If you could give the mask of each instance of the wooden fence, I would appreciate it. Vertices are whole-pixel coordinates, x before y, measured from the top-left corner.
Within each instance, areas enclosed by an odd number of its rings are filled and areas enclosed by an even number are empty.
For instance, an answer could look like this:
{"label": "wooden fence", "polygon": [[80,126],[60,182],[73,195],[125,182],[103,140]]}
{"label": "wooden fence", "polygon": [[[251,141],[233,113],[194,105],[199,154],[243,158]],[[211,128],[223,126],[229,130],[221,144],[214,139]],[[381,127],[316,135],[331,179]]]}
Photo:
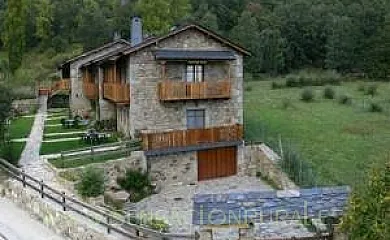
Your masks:
{"label": "wooden fence", "polygon": [[[198,235],[188,233],[178,234],[164,233],[139,225],[129,223],[129,219],[125,216],[123,217],[119,217],[101,209],[94,207],[76,199],[68,196],[63,192],[57,190],[47,185],[43,182],[27,174],[22,170],[19,169],[2,159],[0,159],[0,169],[4,170],[12,178],[22,183],[24,188],[29,188],[38,193],[42,199],[48,199],[62,208],[62,211],[68,211],[73,212],[90,220],[106,228],[108,234],[114,232],[124,237],[131,239],[190,239],[198,239]],[[123,229],[128,229],[136,233],[133,233]]]}
{"label": "wooden fence", "polygon": [[175,147],[184,147],[193,146],[210,143],[226,142],[239,141],[243,139],[243,129],[242,125],[231,125],[225,126],[205,129],[174,130],[165,132],[147,133],[142,133],[143,148],[145,151],[163,149]]}

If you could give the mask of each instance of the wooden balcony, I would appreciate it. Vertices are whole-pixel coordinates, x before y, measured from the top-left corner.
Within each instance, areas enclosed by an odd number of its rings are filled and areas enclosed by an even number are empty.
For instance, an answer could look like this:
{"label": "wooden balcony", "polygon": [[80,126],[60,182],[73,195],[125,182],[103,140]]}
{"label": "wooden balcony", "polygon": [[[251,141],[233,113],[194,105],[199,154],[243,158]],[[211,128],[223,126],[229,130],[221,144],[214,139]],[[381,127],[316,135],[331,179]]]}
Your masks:
{"label": "wooden balcony", "polygon": [[97,99],[98,97],[98,85],[92,82],[83,81],[83,90],[84,94],[88,99],[93,100]]}
{"label": "wooden balcony", "polygon": [[60,91],[66,91],[70,90],[70,79],[61,79],[63,80],[56,81],[53,85],[51,89],[53,92]]}
{"label": "wooden balcony", "polygon": [[230,125],[228,126],[224,126],[212,128],[204,129],[179,130],[175,130],[163,132],[149,133],[141,133],[142,140],[143,144],[143,148],[145,151],[166,149],[178,147],[184,147],[195,146],[205,144],[215,143],[222,142],[230,142],[239,141],[243,139],[243,129],[242,125]]}
{"label": "wooden balcony", "polygon": [[173,81],[164,81],[159,83],[159,99],[162,101],[174,101],[191,100],[214,99],[229,99],[231,96],[231,85],[230,81],[207,82],[193,83]]}
{"label": "wooden balcony", "polygon": [[114,83],[104,83],[104,98],[118,104],[130,104],[130,85],[128,84]]}

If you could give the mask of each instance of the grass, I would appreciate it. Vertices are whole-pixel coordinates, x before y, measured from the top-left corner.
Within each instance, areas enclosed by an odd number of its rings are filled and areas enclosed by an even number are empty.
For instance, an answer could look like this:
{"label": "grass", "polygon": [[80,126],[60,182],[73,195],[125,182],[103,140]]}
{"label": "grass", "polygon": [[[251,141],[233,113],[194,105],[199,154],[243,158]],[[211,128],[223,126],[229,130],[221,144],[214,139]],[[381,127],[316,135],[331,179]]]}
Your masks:
{"label": "grass", "polygon": [[79,137],[80,139],[82,134],[78,133],[73,133],[75,134],[60,135],[44,136],[44,140],[51,140],[55,139],[68,138],[77,138]]}
{"label": "grass", "polygon": [[[44,155],[61,153],[63,151],[76,150],[82,148],[86,148],[91,146],[91,144],[80,140],[77,140],[73,141],[60,142],[46,143],[42,143],[42,145],[40,151],[40,155]],[[105,143],[112,143],[118,141],[114,138],[110,139]]]}
{"label": "grass", "polygon": [[[373,98],[358,91],[360,83],[356,82],[345,83],[334,88],[338,95],[335,100],[318,98],[314,102],[308,103],[300,101],[301,88],[295,88],[271,90],[271,81],[246,83],[246,87],[250,86],[252,90],[245,93],[245,116],[246,138],[250,140],[262,140],[264,136],[264,129],[260,126],[266,126],[268,132],[274,136],[280,135],[283,140],[287,139],[291,141],[296,149],[305,160],[313,166],[318,178],[318,185],[331,185],[346,184],[356,187],[362,181],[372,164],[379,165],[389,161],[390,152],[389,148],[390,144],[390,98],[388,94],[390,87],[389,83],[378,83],[378,94]],[[383,108],[383,113],[369,113],[369,106],[371,101],[380,102]],[[340,95],[347,95],[352,97],[352,105],[341,105],[337,99]],[[318,97],[323,92],[325,87],[312,87]],[[287,98],[290,102],[292,107],[284,108],[282,103]]]}
{"label": "grass", "polygon": [[31,117],[25,118],[21,117],[12,121],[9,130],[10,138],[12,139],[25,138],[29,137],[29,135],[31,131],[32,126],[34,122],[35,117]]}
{"label": "grass", "polygon": [[[19,160],[24,149],[26,145],[26,142],[12,142],[12,154],[16,161],[17,158],[17,162]],[[0,157],[6,159],[8,157],[5,151],[6,151],[5,146],[0,146]]]}
{"label": "grass", "polygon": [[114,151],[114,152],[105,153],[97,155],[93,157],[90,155],[86,155],[80,158],[68,159],[60,159],[62,158],[52,159],[48,161],[54,166],[54,167],[62,169],[69,168],[75,168],[90,164],[99,163],[103,163],[111,160],[115,160],[128,156],[128,152],[121,151],[119,152]]}
{"label": "grass", "polygon": [[77,128],[63,128],[63,126],[55,126],[51,127],[45,126],[44,130],[44,134],[55,133],[62,133],[73,132],[77,132],[81,131],[86,130],[86,127],[80,127],[76,129]]}

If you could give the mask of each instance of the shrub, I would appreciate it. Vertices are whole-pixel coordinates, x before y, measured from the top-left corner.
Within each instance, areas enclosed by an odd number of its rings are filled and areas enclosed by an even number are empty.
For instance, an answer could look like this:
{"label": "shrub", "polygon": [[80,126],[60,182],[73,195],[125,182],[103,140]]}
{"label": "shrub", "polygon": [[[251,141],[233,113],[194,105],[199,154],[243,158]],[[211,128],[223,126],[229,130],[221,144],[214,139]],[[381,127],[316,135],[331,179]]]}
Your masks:
{"label": "shrub", "polygon": [[371,103],[370,106],[370,112],[383,112],[383,110],[382,106],[378,103]]}
{"label": "shrub", "polygon": [[340,105],[341,104],[348,105],[352,103],[352,101],[351,97],[346,95],[342,95],[339,100]]}
{"label": "shrub", "polygon": [[76,186],[76,188],[79,194],[84,197],[96,197],[104,193],[104,185],[105,183],[104,174],[103,170],[98,169],[94,168],[86,168],[82,174],[81,173],[80,181]]}
{"label": "shrub", "polygon": [[272,82],[271,87],[271,89],[279,89],[283,88],[283,84],[280,83],[280,84],[276,82]]}
{"label": "shrub", "polygon": [[288,77],[286,81],[286,87],[291,87],[289,88],[296,87],[303,86],[299,83],[299,79],[297,82],[297,79],[293,77]]}
{"label": "shrub", "polygon": [[283,109],[287,109],[291,107],[293,107],[293,105],[290,99],[283,99],[282,102],[282,107]]}
{"label": "shrub", "polygon": [[377,92],[378,86],[376,85],[370,85],[365,91],[365,95],[369,95],[373,97],[377,94]]}
{"label": "shrub", "polygon": [[129,222],[132,224],[147,226],[150,228],[160,232],[167,233],[169,232],[169,225],[163,220],[156,219],[151,216],[144,214],[143,214],[139,216],[141,217],[139,218],[131,217],[129,218]]}
{"label": "shrub", "polygon": [[334,99],[335,97],[335,93],[334,89],[330,87],[326,87],[324,91],[324,98],[329,99]]}
{"label": "shrub", "polygon": [[139,171],[131,170],[127,170],[125,176],[126,177],[118,177],[117,182],[120,186],[131,194],[131,199],[129,199],[133,202],[138,202],[152,193],[152,187],[151,182],[147,174],[145,174]]}
{"label": "shrub", "polygon": [[312,89],[307,88],[307,89],[304,90],[301,95],[301,100],[305,102],[309,102],[313,101],[315,97],[314,93]]}
{"label": "shrub", "polygon": [[245,89],[245,91],[249,92],[253,90],[253,87],[251,86],[247,86]]}
{"label": "shrub", "polygon": [[363,85],[359,85],[358,87],[358,91],[361,92],[365,92],[366,90],[366,86],[362,84]]}

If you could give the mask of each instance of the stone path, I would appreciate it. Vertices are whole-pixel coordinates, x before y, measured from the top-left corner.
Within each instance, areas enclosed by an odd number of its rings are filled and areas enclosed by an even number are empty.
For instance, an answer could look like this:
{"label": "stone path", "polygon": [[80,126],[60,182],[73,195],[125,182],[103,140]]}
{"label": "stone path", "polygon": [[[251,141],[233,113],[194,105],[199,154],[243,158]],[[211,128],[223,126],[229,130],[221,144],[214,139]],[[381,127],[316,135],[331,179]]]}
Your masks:
{"label": "stone path", "polygon": [[179,232],[183,233],[192,232],[196,229],[192,224],[192,217],[193,203],[192,199],[195,194],[214,194],[231,192],[258,191],[268,190],[272,189],[271,187],[259,179],[254,177],[243,177],[233,176],[235,177],[224,178],[215,180],[200,182],[196,185],[184,185],[180,186],[176,185],[169,186],[165,186],[161,193],[152,196],[130,207],[127,211],[137,214],[144,214],[155,217],[158,219],[162,219],[168,223],[171,227],[171,232]]}

